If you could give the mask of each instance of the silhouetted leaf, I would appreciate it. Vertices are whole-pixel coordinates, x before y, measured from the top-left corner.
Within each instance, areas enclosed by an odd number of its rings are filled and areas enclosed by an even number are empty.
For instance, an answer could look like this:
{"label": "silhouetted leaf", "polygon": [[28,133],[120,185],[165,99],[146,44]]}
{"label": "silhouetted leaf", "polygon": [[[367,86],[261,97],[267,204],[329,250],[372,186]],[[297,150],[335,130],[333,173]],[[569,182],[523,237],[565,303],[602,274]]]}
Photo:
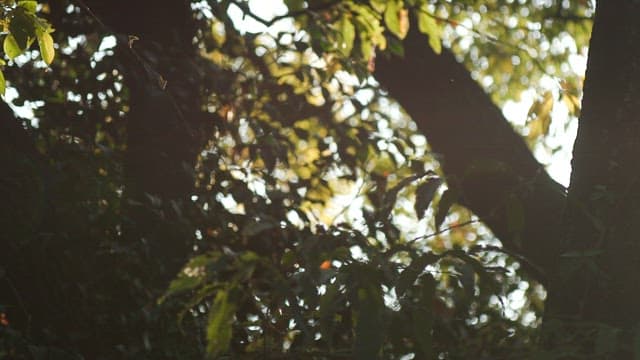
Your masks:
{"label": "silhouetted leaf", "polygon": [[369,282],[366,286],[362,287],[357,290],[356,322],[354,349],[354,359],[359,360],[370,360],[379,358],[384,338],[383,310],[385,309],[381,288],[373,282]]}
{"label": "silhouetted leaf", "polygon": [[411,310],[411,318],[413,334],[422,354],[420,358],[428,360],[435,359],[433,348],[433,338],[432,333],[433,329],[434,319],[432,308],[433,297],[435,296],[435,290],[436,282],[432,275],[427,273],[420,277],[421,287],[422,291],[419,300]]}
{"label": "silhouetted leaf", "polygon": [[439,187],[442,183],[442,180],[439,178],[431,178],[416,188],[416,195],[414,207],[417,216],[420,220],[424,217],[424,213],[431,203],[436,192]]}
{"label": "silhouetted leaf", "polygon": [[410,286],[412,286],[420,274],[424,271],[425,267],[434,263],[441,257],[432,253],[428,253],[423,255],[412,261],[410,265],[404,270],[400,274],[396,283],[395,288],[395,292],[398,297],[402,297]]}
{"label": "silhouetted leaf", "polygon": [[457,201],[458,197],[457,191],[456,191],[451,188],[444,191],[440,199],[437,210],[435,216],[435,227],[437,232],[444,221],[448,213],[451,206]]}

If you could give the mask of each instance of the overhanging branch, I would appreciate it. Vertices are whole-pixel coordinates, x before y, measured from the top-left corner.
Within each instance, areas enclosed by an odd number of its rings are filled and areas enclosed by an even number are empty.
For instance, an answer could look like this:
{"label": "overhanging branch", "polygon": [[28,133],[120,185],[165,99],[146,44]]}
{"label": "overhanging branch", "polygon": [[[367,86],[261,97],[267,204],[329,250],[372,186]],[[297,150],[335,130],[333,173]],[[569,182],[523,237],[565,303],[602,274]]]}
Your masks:
{"label": "overhanging branch", "polygon": [[[461,203],[478,215],[502,242],[505,248],[520,254],[542,269],[548,269],[556,252],[565,198],[562,186],[553,181],[533,156],[523,140],[514,130],[478,84],[472,79],[466,68],[457,62],[453,54],[446,50],[440,55],[435,54],[428,45],[427,39],[416,31],[411,31],[404,42],[405,58],[378,58],[376,64],[376,78],[404,108],[427,138],[432,150],[441,156],[443,169],[450,185],[458,186],[462,194]],[[507,203],[514,197],[521,203],[524,215],[524,227],[516,233],[509,224],[509,207]]]}

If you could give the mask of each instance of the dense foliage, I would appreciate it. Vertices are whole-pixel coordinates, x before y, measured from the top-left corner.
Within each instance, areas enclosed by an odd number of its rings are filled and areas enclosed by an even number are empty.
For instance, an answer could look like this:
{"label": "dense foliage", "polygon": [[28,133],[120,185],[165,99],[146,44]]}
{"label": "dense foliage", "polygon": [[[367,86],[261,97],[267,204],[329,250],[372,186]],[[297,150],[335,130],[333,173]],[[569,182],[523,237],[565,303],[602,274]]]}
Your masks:
{"label": "dense foliage", "polygon": [[[578,112],[582,78],[569,64],[585,52],[593,9],[587,1],[437,1],[415,0],[283,1],[280,15],[267,19],[252,10],[259,2],[228,1],[178,1],[166,8],[151,2],[139,7],[116,1],[3,1],[5,101],[0,148],[0,193],[3,199],[0,268],[0,357],[21,359],[132,358],[223,358],[490,359],[542,356],[535,348],[546,292],[530,260],[504,248],[472,212],[459,205],[460,190],[444,176],[438,160],[412,120],[375,79],[376,61],[405,53],[402,40],[413,30],[424,34],[424,44],[437,53],[452,51],[499,106],[524,94],[531,107],[526,121],[513,124],[527,139],[529,146],[544,158],[557,151],[557,142]],[[523,206],[515,195],[499,199],[507,208],[511,233],[523,230]],[[569,115],[565,123],[551,124],[553,110]],[[485,163],[474,171],[500,171]],[[595,351],[608,351],[606,339]]]}

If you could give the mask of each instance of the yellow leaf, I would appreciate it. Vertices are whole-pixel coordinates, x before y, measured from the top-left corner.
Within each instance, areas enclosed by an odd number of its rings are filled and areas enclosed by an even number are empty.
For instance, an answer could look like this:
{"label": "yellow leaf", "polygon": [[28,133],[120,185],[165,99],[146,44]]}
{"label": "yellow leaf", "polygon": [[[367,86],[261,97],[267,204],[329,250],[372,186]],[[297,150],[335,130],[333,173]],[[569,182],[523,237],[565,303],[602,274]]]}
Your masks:
{"label": "yellow leaf", "polygon": [[402,40],[403,36],[400,21],[400,14],[403,9],[402,4],[397,1],[388,1],[386,9],[384,15],[384,19],[388,30]]}
{"label": "yellow leaf", "polygon": [[11,59],[13,59],[18,56],[22,53],[22,49],[18,46],[17,42],[13,35],[10,34],[5,37],[5,39],[3,43],[3,49],[6,55]]}
{"label": "yellow leaf", "polygon": [[0,73],[0,95],[4,95],[6,90],[6,82],[3,74],[1,70]]}
{"label": "yellow leaf", "polygon": [[407,9],[401,9],[399,13],[399,28],[401,36],[400,37],[401,39],[405,38],[408,33],[410,25],[409,18],[409,13]]}
{"label": "yellow leaf", "polygon": [[54,58],[55,52],[53,44],[53,40],[50,34],[45,32],[37,33],[38,43],[42,59],[43,59],[46,64],[51,64]]}
{"label": "yellow leaf", "polygon": [[339,51],[345,56],[349,56],[353,48],[355,37],[355,28],[351,19],[347,16],[343,16],[337,24],[338,30],[340,32]]}
{"label": "yellow leaf", "polygon": [[418,25],[420,32],[428,36],[430,46],[436,54],[440,54],[442,50],[441,40],[441,36],[442,30],[438,25],[435,18],[427,12],[425,6],[418,11]]}

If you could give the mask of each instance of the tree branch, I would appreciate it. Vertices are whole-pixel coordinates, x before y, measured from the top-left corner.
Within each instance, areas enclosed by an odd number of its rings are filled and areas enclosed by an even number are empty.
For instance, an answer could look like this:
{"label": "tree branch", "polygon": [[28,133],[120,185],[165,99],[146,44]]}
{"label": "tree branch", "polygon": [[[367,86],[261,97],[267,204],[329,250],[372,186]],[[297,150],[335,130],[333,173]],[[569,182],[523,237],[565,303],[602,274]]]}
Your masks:
{"label": "tree branch", "polygon": [[[547,269],[551,266],[553,254],[557,253],[557,245],[565,199],[563,187],[553,181],[535,159],[520,136],[515,132],[499,110],[462,65],[458,63],[450,52],[445,49],[441,55],[436,55],[427,44],[427,39],[413,29],[404,41],[405,58],[378,58],[376,65],[376,78],[404,108],[427,138],[432,150],[441,155],[443,169],[450,186],[458,187],[462,195],[460,201],[484,221],[509,251],[519,253],[540,268]],[[524,224],[523,229],[513,229],[509,219],[514,216],[509,201],[518,201],[522,205]]]}

